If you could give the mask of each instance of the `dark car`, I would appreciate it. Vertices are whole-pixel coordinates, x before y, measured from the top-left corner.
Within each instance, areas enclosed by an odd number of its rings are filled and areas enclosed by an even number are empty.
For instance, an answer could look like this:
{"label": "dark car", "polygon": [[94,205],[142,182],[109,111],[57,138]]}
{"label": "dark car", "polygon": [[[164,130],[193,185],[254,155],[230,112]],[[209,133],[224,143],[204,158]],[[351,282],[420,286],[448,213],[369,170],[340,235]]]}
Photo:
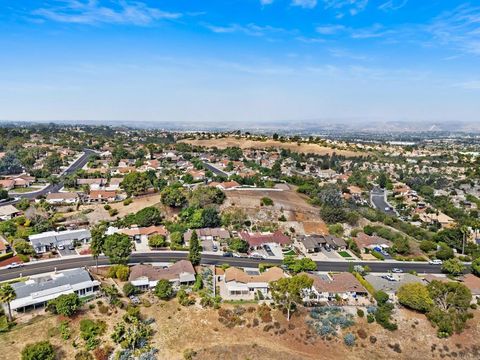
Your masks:
{"label": "dark car", "polygon": [[224,252],[223,255],[223,257],[233,257],[233,254],[230,252]]}

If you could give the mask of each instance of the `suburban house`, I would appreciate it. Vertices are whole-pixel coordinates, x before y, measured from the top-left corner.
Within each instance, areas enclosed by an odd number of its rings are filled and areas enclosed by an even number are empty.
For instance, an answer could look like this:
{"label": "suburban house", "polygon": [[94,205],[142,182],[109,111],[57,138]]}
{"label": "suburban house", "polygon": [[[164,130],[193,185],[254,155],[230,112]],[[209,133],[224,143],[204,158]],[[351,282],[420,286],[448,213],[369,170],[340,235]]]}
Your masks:
{"label": "suburban house", "polygon": [[53,273],[55,274],[43,275],[36,277],[32,276],[26,281],[14,283],[11,284],[16,294],[16,298],[10,303],[11,309],[18,312],[23,312],[34,309],[44,307],[49,301],[62,295],[75,293],[81,298],[95,295],[98,291],[100,287],[100,282],[92,279],[88,271],[80,268]]}
{"label": "suburban house", "polygon": [[108,186],[105,187],[105,190],[111,191],[115,191],[120,189],[120,185],[123,180],[123,178],[111,178],[109,182]]}
{"label": "suburban house", "polygon": [[13,189],[15,186],[15,181],[11,179],[2,179],[4,180],[0,180],[0,188],[1,188],[8,191]]}
{"label": "suburban house", "polygon": [[48,194],[46,198],[46,202],[50,204],[74,204],[79,202],[80,198],[78,194],[73,192],[60,192],[58,193],[52,193]]}
{"label": "suburban house", "polygon": [[359,298],[368,296],[368,292],[355,277],[353,274],[346,272],[331,274],[307,274],[313,281],[311,289],[306,290],[304,301],[307,302],[325,302],[334,301],[340,299],[348,303],[352,303],[358,300]]}
{"label": "suburban house", "polygon": [[100,178],[95,178],[91,179],[87,178],[88,179],[77,179],[76,183],[78,187],[79,186],[83,186],[87,185],[88,186],[90,190],[98,190],[102,188],[106,185],[107,181],[106,179]]}
{"label": "suburban house", "polygon": [[478,299],[480,299],[480,277],[478,277],[472,274],[465,274],[460,280],[471,292],[473,297],[472,302],[476,304]]}
{"label": "suburban house", "polygon": [[12,205],[6,205],[0,207],[0,220],[4,220],[3,221],[12,219],[13,218],[22,214],[22,212]]}
{"label": "suburban house", "polygon": [[438,223],[440,224],[442,228],[447,228],[451,227],[455,224],[455,220],[447,215],[443,213],[439,212],[440,213],[430,213],[424,212],[419,215],[422,222],[429,224]]}
{"label": "suburban house", "polygon": [[246,271],[235,267],[230,267],[225,270],[224,275],[219,276],[220,280],[224,280],[220,284],[220,291],[222,298],[233,299],[253,300],[256,297],[270,298],[269,287],[269,283],[280,279],[286,276],[281,268],[277,267],[271,267],[262,273]]}
{"label": "suburban house", "polygon": [[129,282],[136,287],[142,290],[147,290],[155,287],[158,281],[162,279],[165,279],[178,286],[181,285],[191,284],[195,282],[195,270],[190,261],[185,260],[181,260],[166,268],[156,267],[150,264],[141,264],[135,265],[130,268]]}
{"label": "suburban house", "polygon": [[273,233],[259,233],[239,232],[239,237],[244,240],[249,244],[250,248],[258,248],[265,244],[271,243],[275,243],[281,246],[284,246],[291,243],[291,239],[280,231],[277,231]]}
{"label": "suburban house", "polygon": [[201,170],[200,170],[191,169],[186,172],[191,175],[194,181],[200,181],[205,179],[205,171]]}
{"label": "suburban house", "polygon": [[234,181],[229,181],[220,183],[216,182],[212,182],[208,185],[214,187],[215,187],[223,191],[227,190],[231,190],[240,187],[240,185],[238,182]]}
{"label": "suburban house", "polygon": [[88,196],[88,201],[91,202],[97,202],[101,203],[106,202],[111,202],[115,201],[117,196],[116,191],[100,190],[91,190]]}
{"label": "suburban house", "polygon": [[0,235],[0,255],[4,255],[10,250],[10,246],[8,242],[4,237]]}
{"label": "suburban house", "polygon": [[147,240],[150,236],[157,235],[161,235],[167,237],[168,233],[167,229],[163,226],[152,226],[146,227],[133,227],[125,229],[121,229],[116,232],[124,234],[128,236],[133,240],[139,240],[143,238],[147,238]]}
{"label": "suburban house", "polygon": [[230,239],[230,235],[229,231],[222,228],[201,228],[203,229],[187,230],[184,234],[184,240],[188,243],[190,240],[194,230],[197,234],[199,240],[211,240],[213,241]]}
{"label": "suburban house", "polygon": [[38,254],[47,252],[60,246],[67,246],[71,245],[75,242],[81,242],[86,243],[90,241],[91,237],[90,230],[86,229],[75,229],[77,230],[53,231],[44,232],[42,233],[29,236],[29,240],[34,249]]}
{"label": "suburban house", "polygon": [[306,236],[308,235],[303,235],[297,238],[298,246],[303,253],[314,253],[321,252],[322,248],[324,249],[329,248],[336,250],[342,250],[346,249],[346,243],[343,239],[330,235],[314,235]]}
{"label": "suburban house", "polygon": [[368,235],[360,231],[353,239],[354,241],[363,253],[367,248],[371,250],[376,249],[383,249],[388,248],[392,246],[392,242],[381,237],[374,235]]}

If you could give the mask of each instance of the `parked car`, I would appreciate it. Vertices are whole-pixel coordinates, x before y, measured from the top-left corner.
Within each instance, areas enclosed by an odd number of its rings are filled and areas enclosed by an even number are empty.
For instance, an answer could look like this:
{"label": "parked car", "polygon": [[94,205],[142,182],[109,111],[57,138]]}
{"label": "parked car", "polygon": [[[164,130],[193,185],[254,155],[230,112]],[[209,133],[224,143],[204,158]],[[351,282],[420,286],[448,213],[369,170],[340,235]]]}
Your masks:
{"label": "parked car", "polygon": [[436,265],[442,265],[443,263],[443,261],[439,259],[432,259],[434,260],[430,260],[429,263],[429,264]]}
{"label": "parked car", "polygon": [[64,250],[65,248],[65,246],[63,245],[58,245],[57,248],[59,250]]}
{"label": "parked car", "polygon": [[396,281],[396,279],[390,274],[382,276],[383,278],[389,281]]}
{"label": "parked car", "polygon": [[390,271],[392,271],[392,273],[403,273],[403,270],[398,268],[394,268]]}
{"label": "parked car", "polygon": [[215,253],[216,252],[218,251],[218,248],[216,244],[213,244],[212,249]]}
{"label": "parked car", "polygon": [[222,256],[225,257],[233,257],[234,255],[230,252],[224,252]]}
{"label": "parked car", "polygon": [[265,259],[265,256],[257,253],[253,253],[255,254],[251,254],[250,257],[250,258],[257,259]]}
{"label": "parked car", "polygon": [[11,264],[7,265],[7,269],[18,268],[19,268],[24,266],[23,263],[12,262]]}
{"label": "parked car", "polygon": [[73,244],[69,244],[71,245],[68,245],[68,250],[72,250],[71,251],[75,250],[75,246]]}

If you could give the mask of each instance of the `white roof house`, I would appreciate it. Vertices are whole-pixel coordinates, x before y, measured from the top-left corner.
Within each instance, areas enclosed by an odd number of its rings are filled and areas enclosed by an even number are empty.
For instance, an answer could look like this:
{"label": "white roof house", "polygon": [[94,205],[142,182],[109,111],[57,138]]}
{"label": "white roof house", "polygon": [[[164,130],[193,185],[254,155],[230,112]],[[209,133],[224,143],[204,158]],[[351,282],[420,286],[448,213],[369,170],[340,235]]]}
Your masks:
{"label": "white roof house", "polygon": [[16,299],[10,303],[12,310],[23,311],[40,307],[45,306],[47,302],[60,296],[73,293],[77,293],[81,297],[93,295],[99,288],[100,282],[91,278],[90,274],[86,270],[79,268],[41,276],[30,279],[24,282],[13,283],[12,286],[16,294]]}
{"label": "white roof house", "polygon": [[86,229],[75,229],[77,230],[54,231],[43,232],[43,233],[32,235],[29,236],[29,240],[37,253],[42,253],[50,250],[51,249],[56,248],[60,245],[67,246],[71,244],[75,241],[78,241],[86,243],[91,239],[91,235],[90,230]]}

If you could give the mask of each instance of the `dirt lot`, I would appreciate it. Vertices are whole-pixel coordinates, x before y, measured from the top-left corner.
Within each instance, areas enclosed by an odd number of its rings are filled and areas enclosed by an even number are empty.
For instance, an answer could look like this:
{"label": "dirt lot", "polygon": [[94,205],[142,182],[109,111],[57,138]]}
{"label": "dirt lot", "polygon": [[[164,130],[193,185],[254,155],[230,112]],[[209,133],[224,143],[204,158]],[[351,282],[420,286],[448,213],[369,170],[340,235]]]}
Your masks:
{"label": "dirt lot", "polygon": [[[295,230],[303,232],[303,223],[306,222],[309,227],[313,227],[323,233],[329,233],[325,224],[319,216],[319,209],[311,205],[307,202],[308,198],[294,190],[276,191],[237,190],[225,191],[226,197],[226,201],[220,208],[227,209],[233,207],[244,209],[251,219],[258,221],[272,221],[287,229],[291,227],[300,228]],[[273,206],[260,206],[261,197],[270,197],[273,201]],[[286,217],[286,222],[277,221],[282,214]]]}
{"label": "dirt lot", "polygon": [[[272,317],[271,321],[266,320],[259,314],[257,305],[249,304],[241,305],[244,314],[240,316],[241,321],[233,326],[229,323],[220,320],[222,311],[235,309],[233,305],[224,304],[221,311],[210,309],[203,309],[197,306],[183,307],[174,300],[163,302],[148,295],[152,306],[140,308],[145,318],[154,318],[152,345],[159,349],[158,359],[183,359],[185,350],[190,350],[196,353],[193,359],[209,360],[282,359],[346,359],[350,360],[363,359],[373,360],[388,359],[439,359],[443,358],[474,359],[480,358],[480,346],[478,340],[480,333],[480,316],[477,310],[475,318],[469,321],[465,332],[447,339],[437,339],[435,332],[423,315],[403,310],[394,315],[398,320],[399,330],[392,332],[387,331],[375,324],[367,324],[365,319],[356,318],[356,324],[347,331],[356,334],[356,344],[352,349],[344,345],[341,335],[328,340],[323,340],[314,334],[306,323],[306,310],[301,310],[288,323],[283,314],[273,309],[271,313]],[[59,316],[45,315],[36,318],[28,324],[19,325],[10,332],[0,335],[0,346],[9,352],[0,353],[0,359],[17,359],[23,346],[31,341],[50,340],[60,352],[60,359],[73,359],[75,350],[72,345],[75,338],[80,349],[83,343],[78,338],[78,323],[83,316],[104,320],[109,327],[102,339],[104,344],[112,344],[109,337],[114,325],[123,316],[124,310],[113,311],[108,315],[101,315],[96,308],[86,311],[69,321],[73,332],[71,339],[67,341],[61,340],[57,329],[61,320]]]}
{"label": "dirt lot", "polygon": [[226,137],[219,139],[192,139],[182,140],[179,142],[183,142],[198,146],[211,147],[216,147],[220,149],[223,149],[227,147],[239,147],[243,149],[261,149],[272,148],[285,149],[301,153],[311,153],[321,155],[331,154],[334,152],[339,155],[350,157],[363,156],[367,154],[364,152],[339,149],[335,149],[315,144],[302,143],[298,144],[289,142],[284,143],[270,139],[265,141],[259,141],[243,139],[237,139],[234,137]]}

